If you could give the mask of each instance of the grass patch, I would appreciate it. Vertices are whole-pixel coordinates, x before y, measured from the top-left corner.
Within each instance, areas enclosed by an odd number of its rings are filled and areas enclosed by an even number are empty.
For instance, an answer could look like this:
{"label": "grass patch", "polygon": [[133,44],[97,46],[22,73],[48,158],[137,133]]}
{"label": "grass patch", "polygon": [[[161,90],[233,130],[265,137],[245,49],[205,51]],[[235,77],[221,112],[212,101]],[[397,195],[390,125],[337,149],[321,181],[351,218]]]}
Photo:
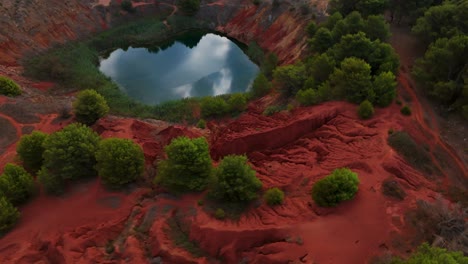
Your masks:
{"label": "grass patch", "polygon": [[430,176],[438,171],[433,164],[428,150],[424,148],[421,144],[417,144],[411,136],[407,133],[403,131],[398,131],[389,135],[388,140],[388,144],[400,154],[411,165],[417,169],[425,173],[425,176]]}
{"label": "grass patch", "polygon": [[399,200],[404,200],[405,196],[406,198],[406,193],[400,185],[396,180],[388,179],[387,179],[383,181],[382,186],[382,193],[387,196],[395,198]]}

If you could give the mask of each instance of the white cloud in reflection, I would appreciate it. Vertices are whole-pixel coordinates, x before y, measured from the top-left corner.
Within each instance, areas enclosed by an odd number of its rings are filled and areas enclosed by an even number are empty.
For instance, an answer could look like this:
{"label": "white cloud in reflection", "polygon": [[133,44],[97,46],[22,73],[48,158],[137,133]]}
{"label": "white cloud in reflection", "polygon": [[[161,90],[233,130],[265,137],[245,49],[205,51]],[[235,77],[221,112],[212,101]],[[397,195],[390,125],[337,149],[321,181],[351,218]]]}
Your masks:
{"label": "white cloud in reflection", "polygon": [[220,70],[221,77],[213,83],[213,93],[215,96],[228,93],[230,91],[232,80],[233,79],[232,74],[230,70],[226,68],[224,68]]}
{"label": "white cloud in reflection", "polygon": [[190,97],[193,95],[191,95],[193,87],[193,84],[188,84],[184,85],[174,88],[174,93],[175,93],[181,97],[184,98]]}
{"label": "white cloud in reflection", "polygon": [[108,76],[112,78],[114,78],[118,76],[118,70],[117,66],[119,61],[120,61],[121,56],[126,53],[121,49],[119,49],[111,53],[109,57],[100,61],[99,71],[103,72]]}

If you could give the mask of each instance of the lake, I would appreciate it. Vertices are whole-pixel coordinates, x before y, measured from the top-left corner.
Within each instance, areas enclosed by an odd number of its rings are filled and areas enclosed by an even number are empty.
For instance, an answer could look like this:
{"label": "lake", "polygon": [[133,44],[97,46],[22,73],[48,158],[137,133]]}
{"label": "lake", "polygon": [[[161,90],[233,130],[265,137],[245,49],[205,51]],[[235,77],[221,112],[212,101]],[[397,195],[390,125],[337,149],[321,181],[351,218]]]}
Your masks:
{"label": "lake", "polygon": [[155,105],[165,101],[174,100],[189,97],[213,96],[247,91],[250,87],[259,70],[258,66],[252,62],[237,44],[225,37],[210,33],[191,33],[180,36],[169,42],[158,46],[142,48],[136,48],[130,47],[126,50],[120,49],[114,51],[100,61],[99,70],[116,82],[124,93],[140,102],[150,105]]}

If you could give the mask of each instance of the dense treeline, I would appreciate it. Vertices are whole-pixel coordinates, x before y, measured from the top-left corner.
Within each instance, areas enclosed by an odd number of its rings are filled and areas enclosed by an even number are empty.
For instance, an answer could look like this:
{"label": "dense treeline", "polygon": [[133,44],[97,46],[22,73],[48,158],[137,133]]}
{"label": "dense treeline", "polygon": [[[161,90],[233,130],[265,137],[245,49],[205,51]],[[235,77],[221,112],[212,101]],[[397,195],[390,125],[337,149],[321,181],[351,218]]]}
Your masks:
{"label": "dense treeline", "polygon": [[468,11],[468,1],[464,0],[443,1],[443,4],[431,7],[418,19],[412,30],[424,44],[428,44],[428,48],[423,58],[417,60],[413,70],[413,74],[421,87],[431,96],[447,107],[449,111],[454,110],[462,113],[464,117],[468,119]]}

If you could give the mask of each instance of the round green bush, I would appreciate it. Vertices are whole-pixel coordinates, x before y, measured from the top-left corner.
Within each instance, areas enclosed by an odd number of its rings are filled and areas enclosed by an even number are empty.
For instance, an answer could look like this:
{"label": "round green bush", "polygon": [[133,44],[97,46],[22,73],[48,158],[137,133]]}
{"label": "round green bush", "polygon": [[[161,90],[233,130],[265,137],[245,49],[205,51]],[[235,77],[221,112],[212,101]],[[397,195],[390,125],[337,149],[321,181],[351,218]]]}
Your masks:
{"label": "round green bush", "polygon": [[404,115],[408,116],[411,115],[412,112],[411,111],[410,107],[405,105],[406,106],[403,106],[400,110],[400,112]]}
{"label": "round green bush", "polygon": [[252,94],[254,98],[258,98],[268,94],[271,89],[271,85],[267,78],[263,73],[259,73],[255,79],[252,85]]}
{"label": "round green bush", "polygon": [[197,127],[201,129],[205,129],[206,127],[206,121],[204,119],[200,119],[197,124]]}
{"label": "round green bush", "polygon": [[215,198],[231,202],[248,202],[257,198],[257,192],[262,188],[262,182],[256,177],[256,173],[247,162],[247,157],[242,155],[228,155],[223,158],[214,172],[215,178],[212,193]]}
{"label": "round green bush", "polygon": [[19,219],[20,215],[19,211],[15,208],[11,202],[9,202],[7,198],[3,196],[0,196],[0,236],[4,234],[12,228],[16,223]]}
{"label": "round green bush", "polygon": [[21,94],[22,92],[18,84],[16,83],[12,80],[6,77],[2,76],[0,76],[0,93],[1,95],[12,96],[17,96]]}
{"label": "round green bush", "polygon": [[44,149],[43,157],[44,159],[43,166],[38,175],[40,181],[47,192],[57,194],[63,192],[63,181],[68,180],[74,180],[86,178],[97,175],[95,168],[96,163],[95,154],[100,138],[95,132],[88,127],[82,124],[74,123],[48,136],[43,143]]}
{"label": "round green bush", "polygon": [[43,154],[44,150],[43,143],[45,139],[46,139],[48,135],[42,132],[38,131],[33,131],[31,134],[22,136],[17,146],[17,151],[19,158],[23,163],[24,168],[33,173],[36,173],[41,167],[43,163]]}
{"label": "round green bush", "polygon": [[215,211],[215,218],[221,220],[225,218],[226,217],[225,212],[223,209],[219,208]]}
{"label": "round green bush", "polygon": [[228,101],[228,104],[231,111],[237,112],[241,112],[245,110],[247,106],[247,99],[245,95],[240,93],[236,93],[231,95]]}
{"label": "round green bush", "polygon": [[212,170],[212,164],[209,152],[209,147],[206,139],[202,137],[194,139],[190,139],[186,137],[178,137],[165,147],[167,158],[158,163],[158,173],[155,179],[155,182],[169,189],[174,192],[195,191],[200,191],[205,188],[209,181]]}
{"label": "round green bush", "polygon": [[207,118],[212,117],[219,117],[223,116],[228,113],[230,107],[222,97],[206,97],[204,98],[203,98],[200,105],[201,109],[201,113],[203,117]]}
{"label": "round green bush", "polygon": [[32,196],[34,192],[34,181],[32,176],[25,170],[22,167],[9,163],[4,167],[4,171],[2,175],[0,175],[0,193],[4,195],[12,204],[17,205],[21,204],[28,200]]}
{"label": "round green bush", "polygon": [[99,119],[107,114],[109,110],[107,103],[103,96],[93,90],[88,89],[82,91],[77,95],[77,99],[74,101],[73,105],[75,116],[77,121],[87,125],[91,125],[95,123]]}
{"label": "round green bush", "polygon": [[267,203],[267,204],[271,206],[278,205],[282,204],[284,199],[284,192],[280,190],[281,189],[274,187],[276,188],[272,188],[266,191],[264,195],[264,199]]}
{"label": "round green bush", "polygon": [[352,199],[358,191],[359,180],[357,174],[347,168],[341,168],[335,170],[328,176],[320,180],[315,183],[312,189],[312,197],[315,202],[320,206],[325,207],[330,207],[338,205],[339,203],[343,201]]}
{"label": "round green bush", "polygon": [[114,188],[119,188],[141,177],[144,169],[144,163],[145,161],[143,152],[140,146],[128,139],[112,138],[102,140],[99,144],[96,154],[97,163],[96,167],[99,175],[105,185]]}
{"label": "round green bush", "polygon": [[361,119],[367,119],[373,116],[374,112],[374,108],[371,102],[367,100],[364,100],[360,105],[358,109],[358,114]]}

